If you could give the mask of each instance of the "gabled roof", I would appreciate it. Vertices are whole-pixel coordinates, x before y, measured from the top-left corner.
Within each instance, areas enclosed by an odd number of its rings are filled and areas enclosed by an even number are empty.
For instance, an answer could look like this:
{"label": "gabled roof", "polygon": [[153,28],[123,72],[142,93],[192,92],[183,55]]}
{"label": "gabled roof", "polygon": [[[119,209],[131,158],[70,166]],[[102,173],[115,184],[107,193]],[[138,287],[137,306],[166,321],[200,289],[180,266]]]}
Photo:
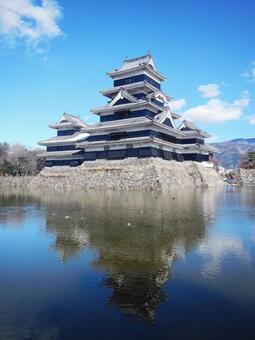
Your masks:
{"label": "gabled roof", "polygon": [[145,69],[150,70],[152,74],[153,74],[161,80],[165,80],[167,78],[158,72],[157,71],[154,64],[153,59],[150,53],[146,54],[146,55],[131,59],[125,59],[120,67],[112,71],[106,73],[111,77],[113,77],[120,74],[124,74],[133,71],[141,69]]}
{"label": "gabled roof", "polygon": [[176,126],[173,119],[171,112],[169,107],[167,107],[166,111],[163,112],[155,116],[153,120],[157,122],[157,123],[164,124],[165,121],[169,119],[171,124],[173,128],[177,130]]}
{"label": "gabled roof", "polygon": [[160,90],[156,91],[155,91],[147,95],[146,97],[150,99],[151,98],[159,99],[160,100],[165,104],[167,104],[171,98],[172,97],[170,97],[165,94]]}
{"label": "gabled roof", "polygon": [[185,133],[194,132],[195,132],[201,136],[207,138],[211,136],[211,135],[200,129],[193,123],[189,121],[186,120],[185,119],[179,127],[178,130],[179,130]]}
{"label": "gabled roof", "polygon": [[[161,91],[156,91],[147,95],[146,98],[148,100],[151,102],[152,102],[157,105],[156,103],[151,100],[154,99],[161,101],[164,104],[168,104],[170,99],[171,99],[170,97],[166,95]],[[164,106],[164,111],[170,114],[171,118],[175,119],[179,119],[181,117],[180,115],[173,112],[171,112],[170,107],[167,105],[162,105],[163,108]]]}
{"label": "gabled roof", "polygon": [[128,91],[121,89],[118,93],[108,105],[111,106],[112,106],[118,102],[119,100],[124,99],[124,98],[128,100],[129,102],[134,103],[138,102],[138,99],[132,95],[127,92]]}
{"label": "gabled roof", "polygon": [[87,126],[87,124],[81,120],[82,119],[78,116],[67,113],[64,113],[57,123],[53,124],[50,124],[49,127],[58,129],[64,127],[62,128],[77,127],[83,127]]}

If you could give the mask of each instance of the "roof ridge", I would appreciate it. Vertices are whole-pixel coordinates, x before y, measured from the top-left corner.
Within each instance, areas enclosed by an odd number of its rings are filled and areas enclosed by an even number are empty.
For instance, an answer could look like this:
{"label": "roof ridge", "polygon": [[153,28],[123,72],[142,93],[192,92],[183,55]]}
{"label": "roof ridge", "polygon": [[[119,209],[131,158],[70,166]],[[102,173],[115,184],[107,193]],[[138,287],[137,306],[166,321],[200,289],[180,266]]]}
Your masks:
{"label": "roof ridge", "polygon": [[148,57],[151,57],[151,55],[147,53],[146,55],[141,56],[129,59],[127,59],[127,56],[124,61],[126,63],[136,61],[140,59],[144,59]]}
{"label": "roof ridge", "polygon": [[75,118],[79,118],[80,119],[79,115],[75,115],[67,112],[64,112],[63,115],[65,116],[69,116]]}

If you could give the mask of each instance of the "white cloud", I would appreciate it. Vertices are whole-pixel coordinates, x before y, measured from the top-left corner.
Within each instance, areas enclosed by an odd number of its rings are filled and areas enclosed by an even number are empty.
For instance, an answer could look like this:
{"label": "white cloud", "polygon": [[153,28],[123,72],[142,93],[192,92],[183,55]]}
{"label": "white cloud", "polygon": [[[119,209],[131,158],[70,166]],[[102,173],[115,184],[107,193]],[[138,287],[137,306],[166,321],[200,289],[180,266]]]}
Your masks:
{"label": "white cloud", "polygon": [[198,91],[201,92],[202,96],[208,98],[216,97],[220,95],[219,86],[218,84],[208,84],[206,85],[201,85],[198,87]]}
{"label": "white cloud", "polygon": [[61,9],[56,0],[42,0],[40,5],[35,4],[34,0],[0,0],[0,35],[3,36],[6,40],[13,41],[24,40],[27,45],[36,46],[42,41],[46,41],[62,34],[61,30],[57,23],[57,21],[62,15]]}
{"label": "white cloud", "polygon": [[211,137],[210,136],[207,140],[208,143],[214,143],[218,141],[219,139],[219,138],[216,134],[210,133]]}
{"label": "white cloud", "polygon": [[223,122],[238,119],[242,116],[244,108],[249,105],[249,98],[241,98],[231,103],[229,103],[217,98],[211,98],[206,104],[197,106],[189,109],[185,111],[182,115],[186,118],[198,122],[208,122],[212,123],[219,122]]}
{"label": "white cloud", "polygon": [[173,111],[181,109],[184,105],[185,107],[186,101],[183,97],[182,99],[174,100],[170,101],[169,105],[171,110]]}
{"label": "white cloud", "polygon": [[254,67],[251,72],[251,74],[254,80],[255,80],[255,67]]}
{"label": "white cloud", "polygon": [[255,125],[255,116],[251,116],[250,118],[249,116],[249,123],[253,125]]}

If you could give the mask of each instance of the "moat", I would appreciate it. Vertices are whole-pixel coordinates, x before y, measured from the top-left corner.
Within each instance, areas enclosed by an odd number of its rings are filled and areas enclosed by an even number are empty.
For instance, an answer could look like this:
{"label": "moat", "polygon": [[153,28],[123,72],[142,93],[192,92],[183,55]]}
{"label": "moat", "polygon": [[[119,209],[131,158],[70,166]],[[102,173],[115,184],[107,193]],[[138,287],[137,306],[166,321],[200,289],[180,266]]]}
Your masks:
{"label": "moat", "polygon": [[171,193],[141,192],[91,191],[82,193],[0,191],[0,339],[8,340],[21,339],[153,339],[254,339],[255,283],[255,188],[222,188],[179,190]]}

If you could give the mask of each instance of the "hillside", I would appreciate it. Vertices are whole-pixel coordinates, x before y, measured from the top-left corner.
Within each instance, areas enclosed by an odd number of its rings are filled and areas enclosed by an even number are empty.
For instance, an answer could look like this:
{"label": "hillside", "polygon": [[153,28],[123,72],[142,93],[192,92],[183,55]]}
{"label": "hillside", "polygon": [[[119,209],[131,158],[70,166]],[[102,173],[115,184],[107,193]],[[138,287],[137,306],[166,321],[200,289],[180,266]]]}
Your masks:
{"label": "hillside", "polygon": [[221,165],[227,168],[232,168],[238,165],[242,159],[244,159],[249,151],[255,151],[255,138],[250,138],[246,139],[242,138],[238,138],[236,139],[222,142],[218,143],[212,143],[212,145],[219,149],[220,153],[216,155],[216,157],[220,162]]}

